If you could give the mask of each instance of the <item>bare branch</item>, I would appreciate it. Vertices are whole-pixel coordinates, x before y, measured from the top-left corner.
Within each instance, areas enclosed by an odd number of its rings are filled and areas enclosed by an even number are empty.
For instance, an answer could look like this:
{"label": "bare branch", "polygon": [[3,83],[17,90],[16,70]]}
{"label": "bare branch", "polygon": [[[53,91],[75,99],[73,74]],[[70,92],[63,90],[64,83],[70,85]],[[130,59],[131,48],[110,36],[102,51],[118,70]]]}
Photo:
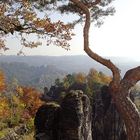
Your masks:
{"label": "bare branch", "polygon": [[[84,32],[83,35],[84,33],[83,37],[84,35],[84,51],[93,59],[98,62],[102,64],[111,70],[113,75],[113,79],[112,83],[120,82],[121,77],[120,74],[120,70],[109,60],[103,58],[94,52],[89,48],[89,37],[90,21],[90,13],[88,7],[80,1],[78,0],[70,0],[74,3],[81,9],[86,16],[85,24],[83,32]],[[97,2],[97,4],[101,1],[99,0],[95,1]]]}

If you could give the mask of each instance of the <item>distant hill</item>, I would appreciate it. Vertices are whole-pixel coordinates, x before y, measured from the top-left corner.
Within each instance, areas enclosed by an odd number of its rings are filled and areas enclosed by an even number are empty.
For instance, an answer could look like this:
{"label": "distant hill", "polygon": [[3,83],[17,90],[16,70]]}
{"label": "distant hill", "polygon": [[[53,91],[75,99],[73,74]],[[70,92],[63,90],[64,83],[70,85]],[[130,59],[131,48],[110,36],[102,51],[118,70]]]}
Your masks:
{"label": "distant hill", "polygon": [[[109,70],[105,67],[92,60],[92,59],[87,56],[80,55],[78,56],[0,56],[0,69],[3,69],[5,72],[7,77],[7,81],[10,82],[14,77],[18,80],[20,84],[41,87],[41,88],[47,85],[49,87],[53,84],[56,78],[63,78],[66,74],[70,73],[74,73],[81,72],[88,73],[89,69],[94,68],[97,70],[109,75],[111,74]],[[140,65],[140,62],[133,61],[126,58],[120,58],[112,57],[110,58],[121,70],[123,75],[125,71],[135,66],[136,66]]]}
{"label": "distant hill", "polygon": [[[110,74],[108,69],[105,67],[92,60],[92,59],[87,56],[81,55],[77,55],[73,56],[0,56],[0,62],[9,62],[7,63],[14,62],[22,62],[27,64],[31,66],[46,66],[51,65],[55,66],[55,67],[65,71],[69,73],[77,72],[81,71],[86,73],[87,72],[88,72],[90,68],[94,68],[100,71],[102,71],[107,74]],[[120,69],[122,72],[123,75],[126,70],[136,66],[140,65],[140,60],[138,61],[137,62],[124,57],[109,57],[108,59],[112,60]]]}
{"label": "distant hill", "polygon": [[44,88],[42,87],[47,86],[49,87],[54,84],[55,79],[60,78],[58,79],[62,79],[67,73],[62,70],[60,70],[54,66],[53,65],[43,66],[29,66],[28,64],[21,62],[13,62],[7,63],[9,62],[5,62],[0,63],[0,70],[1,68],[4,72],[6,76],[6,80],[8,83],[12,82],[15,77],[18,80],[19,84],[29,86],[33,86],[39,88]]}

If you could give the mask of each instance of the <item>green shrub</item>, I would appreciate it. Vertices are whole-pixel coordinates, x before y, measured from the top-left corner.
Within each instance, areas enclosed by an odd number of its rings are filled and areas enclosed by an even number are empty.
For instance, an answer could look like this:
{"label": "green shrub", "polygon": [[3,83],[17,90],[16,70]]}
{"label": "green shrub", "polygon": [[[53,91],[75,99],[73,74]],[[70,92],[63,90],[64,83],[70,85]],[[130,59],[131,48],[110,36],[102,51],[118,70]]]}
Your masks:
{"label": "green shrub", "polygon": [[3,138],[5,135],[6,134],[2,131],[0,131],[0,138]]}
{"label": "green shrub", "polygon": [[31,119],[27,120],[26,125],[27,125],[28,133],[31,133],[34,129],[34,118],[29,118]]}
{"label": "green shrub", "polygon": [[16,116],[9,117],[7,120],[7,124],[8,122],[9,127],[13,127],[18,125],[20,121],[20,116],[18,115],[14,115]]}
{"label": "green shrub", "polygon": [[7,128],[7,123],[1,122],[0,123],[0,131],[4,129],[5,128]]}

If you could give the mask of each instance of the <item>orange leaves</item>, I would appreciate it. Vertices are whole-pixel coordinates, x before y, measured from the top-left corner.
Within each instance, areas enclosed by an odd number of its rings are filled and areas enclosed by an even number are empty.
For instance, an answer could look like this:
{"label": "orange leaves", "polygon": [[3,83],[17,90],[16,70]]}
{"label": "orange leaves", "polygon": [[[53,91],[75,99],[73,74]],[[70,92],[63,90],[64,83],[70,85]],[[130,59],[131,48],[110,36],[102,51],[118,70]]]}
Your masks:
{"label": "orange leaves", "polygon": [[17,92],[20,98],[21,104],[22,102],[25,106],[25,109],[26,113],[28,112],[31,117],[32,115],[32,118],[35,114],[37,110],[41,105],[42,103],[40,99],[40,94],[36,89],[29,87],[18,87]]}
{"label": "orange leaves", "polygon": [[30,5],[29,0],[21,0],[23,6],[26,8],[30,7]]}
{"label": "orange leaves", "polygon": [[4,124],[13,126],[17,125],[22,122],[22,123],[26,123],[31,119],[33,119],[38,108],[42,105],[42,101],[40,99],[40,93],[34,88],[30,87],[26,87],[18,86],[17,82],[16,80],[9,85],[5,88],[5,79],[4,75],[2,71],[0,71],[0,92],[5,89],[5,91],[3,94],[0,94],[0,122],[4,123]]}
{"label": "orange leaves", "polygon": [[53,27],[51,24],[51,28],[48,29],[51,29],[53,31],[53,35],[51,35],[55,38],[51,38],[51,39],[50,43],[51,42],[55,45],[63,48],[67,50],[69,50],[69,46],[70,46],[68,41],[69,41],[71,40],[73,35],[74,35],[72,32],[73,26],[69,24],[64,24],[63,22],[59,21],[55,23],[54,23]]}
{"label": "orange leaves", "polygon": [[5,77],[2,71],[0,71],[0,91],[3,91],[5,88],[6,87],[5,82]]}
{"label": "orange leaves", "polygon": [[[74,34],[72,32],[73,26],[69,24],[65,24],[61,21],[53,22],[51,20],[48,16],[46,16],[44,11],[39,11],[31,1],[27,0],[22,0],[18,1],[13,1],[12,3],[6,2],[5,5],[4,5],[0,3],[0,15],[4,15],[0,17],[0,35],[3,33],[5,36],[11,34],[15,35],[20,37],[21,41],[22,48],[24,47],[35,48],[42,44],[40,44],[40,42],[35,42],[31,41],[33,35],[36,35],[37,39],[40,41],[40,39],[45,39],[46,41],[46,45],[53,45],[64,48],[64,49],[69,50],[69,42]],[[4,42],[0,42],[0,50],[2,47],[4,51],[8,49],[4,46]],[[22,50],[17,54],[24,54]],[[22,41],[25,39],[26,37],[26,41]],[[13,33],[17,32],[16,33],[16,34]],[[29,37],[26,36],[31,36]]]}
{"label": "orange leaves", "polygon": [[75,76],[75,81],[78,83],[83,84],[81,83],[86,83],[86,75],[83,73],[77,73]]}
{"label": "orange leaves", "polygon": [[45,24],[44,28],[46,32],[49,32],[47,33],[52,32],[53,32],[57,29],[55,29],[55,25],[50,23],[49,24]]}
{"label": "orange leaves", "polygon": [[4,15],[4,14],[6,11],[6,5],[5,4],[1,4],[0,7],[0,16]]}
{"label": "orange leaves", "polygon": [[35,17],[36,19],[36,13],[30,11],[24,10],[22,14],[23,15],[23,19],[27,22],[29,21],[33,21],[34,19]]}
{"label": "orange leaves", "polygon": [[10,112],[8,101],[9,100],[5,97],[1,97],[3,98],[0,97],[0,120],[1,119],[4,117],[8,117],[8,116]]}
{"label": "orange leaves", "polygon": [[71,29],[72,31],[73,27],[71,24],[64,24],[63,22],[59,21],[55,23],[56,34],[55,32],[56,35],[61,34],[62,35],[62,39],[69,40],[71,40],[71,36],[75,34],[72,34]]}
{"label": "orange leaves", "polygon": [[34,23],[34,24],[36,28],[44,28],[50,24],[50,23],[49,19],[42,19],[38,18],[32,22]]}

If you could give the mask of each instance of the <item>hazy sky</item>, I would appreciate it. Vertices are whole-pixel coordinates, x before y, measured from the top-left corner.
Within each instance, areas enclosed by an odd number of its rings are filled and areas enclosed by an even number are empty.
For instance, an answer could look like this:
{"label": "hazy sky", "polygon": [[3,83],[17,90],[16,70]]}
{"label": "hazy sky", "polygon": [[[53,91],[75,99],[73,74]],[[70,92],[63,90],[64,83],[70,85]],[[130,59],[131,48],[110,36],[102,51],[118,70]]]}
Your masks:
{"label": "hazy sky", "polygon": [[[140,7],[139,9],[140,4],[140,0],[116,0],[113,4],[116,9],[116,12],[114,16],[110,16],[106,18],[103,25],[99,28],[91,27],[90,36],[90,47],[97,53],[104,56],[121,56],[130,57],[139,61],[140,61]],[[83,50],[83,46],[82,41],[83,43],[82,32],[82,26],[78,26],[75,30],[76,35],[71,42],[71,51],[67,51],[61,48],[52,46],[49,47],[45,46],[40,47],[36,49],[25,50],[27,55],[72,55],[85,54]],[[11,46],[11,50],[6,53],[7,54],[16,54],[17,50],[19,49],[19,45],[15,38],[11,39],[7,44]],[[57,15],[53,15],[55,19],[55,17]],[[45,40],[44,43],[45,45]]]}

